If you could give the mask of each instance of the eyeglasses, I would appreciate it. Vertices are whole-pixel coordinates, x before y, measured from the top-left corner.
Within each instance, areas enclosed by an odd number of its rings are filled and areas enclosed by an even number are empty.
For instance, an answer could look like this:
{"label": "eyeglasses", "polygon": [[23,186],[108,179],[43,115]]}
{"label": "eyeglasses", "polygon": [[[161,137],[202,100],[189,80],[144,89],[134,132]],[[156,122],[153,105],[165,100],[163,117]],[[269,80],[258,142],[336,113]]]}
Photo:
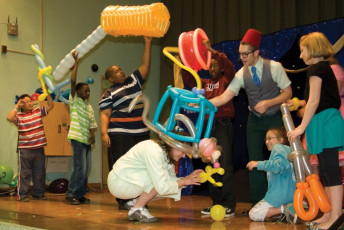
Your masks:
{"label": "eyeglasses", "polygon": [[255,49],[250,52],[242,53],[238,52],[239,56],[240,57],[247,58],[249,54],[250,54],[256,51],[258,49]]}
{"label": "eyeglasses", "polygon": [[268,137],[263,140],[268,141],[266,140],[270,141],[272,139],[276,138],[280,138],[278,137]]}

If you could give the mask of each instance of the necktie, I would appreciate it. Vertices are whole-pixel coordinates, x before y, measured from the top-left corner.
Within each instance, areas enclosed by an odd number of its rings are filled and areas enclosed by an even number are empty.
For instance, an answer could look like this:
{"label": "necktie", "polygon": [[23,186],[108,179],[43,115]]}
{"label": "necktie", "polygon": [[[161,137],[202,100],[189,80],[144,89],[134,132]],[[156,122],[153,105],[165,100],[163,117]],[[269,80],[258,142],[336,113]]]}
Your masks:
{"label": "necktie", "polygon": [[260,80],[256,72],[256,67],[253,66],[251,69],[251,70],[253,74],[253,80],[255,84],[256,84],[259,89],[260,87]]}

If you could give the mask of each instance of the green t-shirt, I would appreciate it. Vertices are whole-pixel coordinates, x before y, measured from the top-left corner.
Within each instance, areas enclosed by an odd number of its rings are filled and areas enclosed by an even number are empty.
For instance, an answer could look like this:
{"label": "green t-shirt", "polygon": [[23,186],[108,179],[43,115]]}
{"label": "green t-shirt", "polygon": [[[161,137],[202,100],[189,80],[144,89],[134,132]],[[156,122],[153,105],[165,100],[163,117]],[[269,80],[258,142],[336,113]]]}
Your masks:
{"label": "green t-shirt", "polygon": [[90,135],[90,129],[98,128],[95,120],[94,113],[92,106],[87,102],[78,97],[76,93],[74,97],[74,99],[70,94],[69,97],[70,114],[71,122],[70,127],[68,135],[68,140],[72,139],[80,142],[86,144],[90,144],[89,141]]}

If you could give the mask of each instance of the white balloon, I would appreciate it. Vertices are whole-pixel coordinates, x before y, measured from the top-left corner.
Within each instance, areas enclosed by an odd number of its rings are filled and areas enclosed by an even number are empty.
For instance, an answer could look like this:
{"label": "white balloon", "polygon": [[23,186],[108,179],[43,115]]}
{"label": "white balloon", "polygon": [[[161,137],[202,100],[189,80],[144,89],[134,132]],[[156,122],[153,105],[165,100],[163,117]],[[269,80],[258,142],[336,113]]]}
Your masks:
{"label": "white balloon", "polygon": [[[98,28],[90,35],[83,41],[78,45],[77,44],[76,49],[78,53],[78,58],[80,59],[81,58],[87,53],[96,45],[106,36],[106,34],[101,27],[102,26],[98,26]],[[70,52],[70,53],[66,55],[64,59],[58,64],[53,74],[53,78],[57,81],[61,80],[73,66],[75,61],[71,54],[71,53],[74,49]]]}

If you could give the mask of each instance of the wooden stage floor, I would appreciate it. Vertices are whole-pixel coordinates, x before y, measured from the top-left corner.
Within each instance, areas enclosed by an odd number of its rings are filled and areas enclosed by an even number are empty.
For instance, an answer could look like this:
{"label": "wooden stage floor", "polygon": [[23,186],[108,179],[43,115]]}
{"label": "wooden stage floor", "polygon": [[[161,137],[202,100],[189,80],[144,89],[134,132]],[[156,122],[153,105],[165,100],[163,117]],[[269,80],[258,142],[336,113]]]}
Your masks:
{"label": "wooden stage floor", "polygon": [[[171,229],[175,230],[180,229],[209,229],[213,230],[232,229],[239,230],[243,229],[258,230],[296,230],[307,229],[304,224],[294,225],[286,223],[272,222],[253,222],[247,217],[240,214],[251,206],[247,203],[238,203],[235,216],[226,218],[220,222],[213,221],[210,216],[201,215],[200,211],[211,203],[209,196],[182,196],[181,201],[175,202],[169,199],[162,199],[150,202],[149,207],[150,213],[160,219],[155,223],[140,223],[127,220],[127,211],[118,210],[113,196],[106,191],[102,192],[91,192],[86,195],[91,200],[91,204],[71,206],[66,203],[64,195],[47,193],[48,200],[44,201],[30,200],[30,202],[18,202],[15,197],[0,197],[0,229],[29,229],[24,227],[18,227],[18,225],[30,226],[34,228],[64,230],[73,229],[77,230],[110,229],[140,229],[144,230],[167,229]],[[16,226],[11,228],[10,225]]]}

